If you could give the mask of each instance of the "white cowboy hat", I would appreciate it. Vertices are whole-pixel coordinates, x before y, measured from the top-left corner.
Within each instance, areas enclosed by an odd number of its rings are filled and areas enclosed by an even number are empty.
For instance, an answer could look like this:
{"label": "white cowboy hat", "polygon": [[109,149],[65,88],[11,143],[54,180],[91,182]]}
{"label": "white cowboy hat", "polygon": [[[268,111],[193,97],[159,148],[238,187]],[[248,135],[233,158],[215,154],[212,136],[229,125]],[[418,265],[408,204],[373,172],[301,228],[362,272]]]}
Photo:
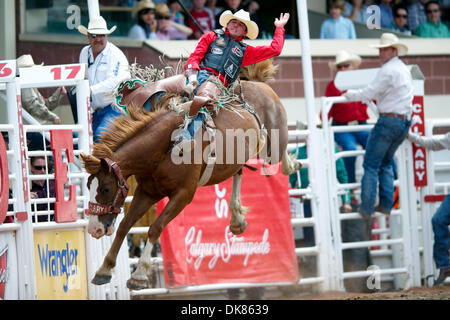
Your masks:
{"label": "white cowboy hat", "polygon": [[[17,58],[17,63],[19,68],[31,67],[36,66],[32,57],[30,54],[25,54]],[[43,62],[39,65],[41,66],[44,64]]]}
{"label": "white cowboy hat", "polygon": [[228,10],[224,11],[221,15],[219,21],[219,22],[222,27],[227,27],[228,22],[234,19],[238,20],[245,24],[247,28],[247,32],[246,36],[250,39],[256,39],[258,35],[259,31],[258,25],[254,22],[250,20],[250,16],[248,12],[242,9],[233,14],[230,10]]}
{"label": "white cowboy hat", "polygon": [[134,16],[142,10],[147,9],[155,9],[155,4],[150,0],[140,0],[137,5],[133,11],[133,16]]}
{"label": "white cowboy hat", "polygon": [[395,35],[391,33],[383,33],[380,39],[380,43],[378,44],[370,45],[371,47],[376,48],[383,48],[392,47],[397,48],[398,52],[398,55],[401,56],[406,55],[408,51],[408,47],[404,44],[400,42],[398,37]]}
{"label": "white cowboy hat", "polygon": [[335,62],[329,62],[328,64],[331,69],[336,70],[338,65],[344,63],[352,63],[353,66],[358,67],[361,63],[361,59],[358,55],[342,50],[337,53],[335,58]]}
{"label": "white cowboy hat", "polygon": [[93,18],[89,21],[88,28],[85,27],[81,25],[78,27],[78,31],[83,34],[85,35],[90,34],[103,34],[108,35],[115,31],[116,30],[116,26],[114,26],[110,29],[108,30],[106,22],[103,17],[99,16]]}

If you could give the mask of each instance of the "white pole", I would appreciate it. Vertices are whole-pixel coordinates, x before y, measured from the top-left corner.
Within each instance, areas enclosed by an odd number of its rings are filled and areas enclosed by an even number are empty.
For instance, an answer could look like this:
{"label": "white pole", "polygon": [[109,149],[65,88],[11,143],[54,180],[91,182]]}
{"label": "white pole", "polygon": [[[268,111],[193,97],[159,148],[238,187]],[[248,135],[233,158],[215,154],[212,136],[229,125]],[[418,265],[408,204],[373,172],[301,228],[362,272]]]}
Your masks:
{"label": "white pole", "polygon": [[308,129],[312,131],[316,129],[315,113],[314,100],[314,86],[312,68],[312,63],[310,49],[309,26],[306,0],[297,0],[297,11],[298,15],[300,36],[301,44],[301,53],[303,73],[304,87],[304,94],[306,103],[307,113],[307,119]]}
{"label": "white pole", "polygon": [[100,13],[98,0],[88,0],[88,6],[89,16],[89,20],[90,20],[94,17],[100,16]]}
{"label": "white pole", "polygon": [[8,123],[14,125],[14,132],[10,139],[10,145],[14,152],[14,161],[11,170],[16,174],[16,180],[12,187],[14,196],[16,199],[16,203],[14,209],[16,213],[26,213],[28,219],[20,221],[21,227],[16,233],[17,245],[17,249],[19,277],[19,299],[33,300],[37,298],[35,271],[34,251],[33,228],[30,214],[31,210],[29,201],[25,202],[25,191],[27,194],[29,190],[25,190],[28,183],[26,180],[26,167],[22,167],[22,161],[26,161],[24,152],[26,139],[24,135],[22,118],[18,111],[21,110],[21,97],[20,84],[17,77],[14,80],[6,84],[8,115]]}
{"label": "white pole", "polygon": [[313,161],[309,167],[309,174],[310,186],[313,191],[314,196],[311,202],[314,217],[317,222],[314,228],[316,243],[320,239],[328,239],[321,242],[321,248],[318,257],[318,267],[319,277],[323,277],[324,281],[321,285],[320,290],[325,291],[337,288],[339,287],[334,270],[330,266],[335,264],[335,255],[331,238],[332,232],[330,225],[330,209],[328,204],[329,194],[327,177],[326,172],[330,170],[327,166],[326,161],[328,149],[321,131],[317,129],[316,122],[314,100],[314,88],[310,47],[309,28],[307,6],[307,0],[297,0],[297,7],[301,45],[301,54],[303,71],[304,89],[304,93],[306,105],[308,130],[312,133],[308,136],[307,145],[307,151],[308,159]]}

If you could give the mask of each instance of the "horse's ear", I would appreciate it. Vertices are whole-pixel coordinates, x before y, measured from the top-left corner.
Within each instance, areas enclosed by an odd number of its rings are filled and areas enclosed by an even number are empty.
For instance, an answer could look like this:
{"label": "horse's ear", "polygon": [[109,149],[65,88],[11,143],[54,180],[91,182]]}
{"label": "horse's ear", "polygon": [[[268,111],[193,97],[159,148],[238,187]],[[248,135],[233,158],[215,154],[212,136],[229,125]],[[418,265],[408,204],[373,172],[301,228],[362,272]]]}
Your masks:
{"label": "horse's ear", "polygon": [[100,158],[100,164],[102,169],[106,170],[108,172],[112,171],[111,170],[111,168],[106,161],[105,159],[104,161],[103,157],[101,160]]}
{"label": "horse's ear", "polygon": [[101,160],[97,158],[91,155],[87,155],[83,153],[81,153],[80,156],[82,162],[87,172],[91,174],[96,174],[100,169]]}

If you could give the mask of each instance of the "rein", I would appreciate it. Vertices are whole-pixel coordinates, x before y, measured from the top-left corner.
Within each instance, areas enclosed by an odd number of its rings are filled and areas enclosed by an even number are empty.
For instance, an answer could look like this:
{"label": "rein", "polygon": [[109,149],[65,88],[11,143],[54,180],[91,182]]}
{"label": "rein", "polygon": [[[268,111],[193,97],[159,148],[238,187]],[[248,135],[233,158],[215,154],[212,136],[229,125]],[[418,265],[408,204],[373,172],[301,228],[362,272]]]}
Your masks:
{"label": "rein", "polygon": [[123,205],[128,193],[129,187],[121,172],[121,171],[117,163],[108,158],[104,158],[104,159],[108,165],[113,171],[115,175],[118,180],[118,188],[115,195],[114,200],[110,203],[105,205],[96,203],[90,201],[88,205],[89,207],[89,215],[97,215],[116,214],[120,213],[122,204]]}

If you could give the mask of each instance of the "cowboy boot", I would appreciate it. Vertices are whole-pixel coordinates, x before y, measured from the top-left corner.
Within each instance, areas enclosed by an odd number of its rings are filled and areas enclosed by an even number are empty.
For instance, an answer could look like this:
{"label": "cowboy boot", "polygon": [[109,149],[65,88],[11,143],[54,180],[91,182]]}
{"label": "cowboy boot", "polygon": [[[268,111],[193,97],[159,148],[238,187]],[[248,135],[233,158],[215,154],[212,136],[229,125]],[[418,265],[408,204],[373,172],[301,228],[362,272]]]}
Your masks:
{"label": "cowboy boot", "polygon": [[445,279],[448,277],[450,277],[450,267],[446,267],[448,268],[441,268],[437,279],[435,281],[434,285],[436,286],[440,286],[444,285]]}
{"label": "cowboy boot", "polygon": [[[219,90],[215,84],[209,81],[205,81],[199,88],[196,95],[194,97],[189,109],[186,113],[184,123],[182,127],[176,137],[174,143],[173,150],[181,154],[182,146],[183,142],[187,140],[193,140],[195,133],[200,126],[196,126],[194,122],[197,117],[198,113],[202,107],[209,105],[216,101],[218,96]],[[192,128],[193,134],[189,133],[189,128]],[[200,120],[203,122],[203,119]]]}

